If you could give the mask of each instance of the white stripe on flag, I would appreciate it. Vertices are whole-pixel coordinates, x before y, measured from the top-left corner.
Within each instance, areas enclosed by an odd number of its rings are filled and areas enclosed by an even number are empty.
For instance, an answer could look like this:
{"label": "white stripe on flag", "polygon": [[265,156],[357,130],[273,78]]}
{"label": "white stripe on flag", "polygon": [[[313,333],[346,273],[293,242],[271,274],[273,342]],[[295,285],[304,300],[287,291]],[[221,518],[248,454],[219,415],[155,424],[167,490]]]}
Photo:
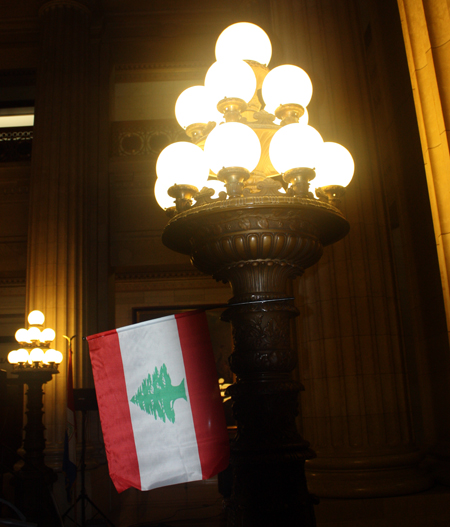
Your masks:
{"label": "white stripe on flag", "polygon": [[[128,401],[136,394],[144,379],[165,364],[170,375],[173,386],[177,386],[184,381],[187,399],[175,400],[174,407],[176,418],[173,423],[145,414],[139,406],[130,403],[130,412],[139,467],[153,467],[151,472],[141,470],[141,489],[146,490],[183,481],[194,481],[202,478],[202,473],[197,444],[182,353],[176,320],[174,316],[169,316],[117,330],[123,362]],[[184,472],[184,478],[179,478]]]}

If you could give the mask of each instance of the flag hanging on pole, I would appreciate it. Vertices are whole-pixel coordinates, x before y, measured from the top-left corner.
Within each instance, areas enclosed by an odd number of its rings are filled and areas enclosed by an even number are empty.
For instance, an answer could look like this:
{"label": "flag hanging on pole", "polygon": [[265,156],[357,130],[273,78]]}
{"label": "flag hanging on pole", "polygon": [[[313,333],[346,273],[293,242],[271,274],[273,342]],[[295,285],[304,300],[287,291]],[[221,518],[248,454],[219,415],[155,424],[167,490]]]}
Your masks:
{"label": "flag hanging on pole", "polygon": [[65,481],[68,502],[71,500],[71,492],[72,486],[76,478],[77,471],[76,456],[76,430],[75,411],[73,387],[72,353],[71,340],[70,338],[63,336],[69,341],[68,358],[67,383],[67,397],[66,420],[66,428],[64,442],[63,465],[63,471],[65,474]]}
{"label": "flag hanging on pole", "polygon": [[111,479],[119,493],[130,487],[146,490],[173,484],[210,478],[227,467],[229,458],[229,441],[206,316],[204,312],[192,311],[147,321],[88,337],[88,341],[101,422]]}

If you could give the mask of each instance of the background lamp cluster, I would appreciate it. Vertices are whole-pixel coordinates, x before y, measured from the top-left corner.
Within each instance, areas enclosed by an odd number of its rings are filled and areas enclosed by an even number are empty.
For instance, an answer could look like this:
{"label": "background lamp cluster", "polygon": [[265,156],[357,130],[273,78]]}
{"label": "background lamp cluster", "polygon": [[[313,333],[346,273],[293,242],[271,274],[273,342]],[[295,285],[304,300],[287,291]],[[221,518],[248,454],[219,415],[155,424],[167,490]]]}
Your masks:
{"label": "background lamp cluster", "polygon": [[313,91],[311,80],[306,72],[297,66],[285,65],[279,66],[270,71],[267,66],[272,54],[270,39],[262,29],[251,23],[238,23],[230,26],[221,33],[216,44],[216,61],[207,72],[203,86],[193,86],[182,92],[176,103],[175,114],[178,122],[186,131],[192,142],[179,142],[169,145],[159,155],[156,166],[155,198],[161,207],[176,212],[181,212],[192,206],[193,198],[198,206],[211,201],[214,194],[217,199],[236,198],[261,191],[261,183],[273,194],[310,199],[318,199],[335,203],[343,194],[354,173],[354,163],[351,155],[345,147],[333,142],[324,142],[319,132],[308,124],[308,113],[306,109],[312,97]]}
{"label": "background lamp cluster", "polygon": [[16,341],[22,346],[19,349],[13,350],[8,354],[8,361],[17,368],[26,369],[51,369],[63,361],[63,356],[61,352],[49,347],[55,338],[55,331],[50,328],[43,328],[45,318],[42,312],[36,310],[31,312],[28,316],[29,329],[21,328],[16,331],[15,336]]}

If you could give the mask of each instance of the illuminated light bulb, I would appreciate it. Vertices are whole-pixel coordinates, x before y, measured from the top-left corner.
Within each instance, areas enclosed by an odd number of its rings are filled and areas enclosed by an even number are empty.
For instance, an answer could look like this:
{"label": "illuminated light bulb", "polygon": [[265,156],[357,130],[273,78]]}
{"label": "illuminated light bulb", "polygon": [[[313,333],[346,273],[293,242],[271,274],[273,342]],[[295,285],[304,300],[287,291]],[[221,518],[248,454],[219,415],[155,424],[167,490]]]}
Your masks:
{"label": "illuminated light bulb", "polygon": [[19,350],[13,350],[8,353],[7,359],[10,364],[18,364],[17,351]]}
{"label": "illuminated light bulb", "polygon": [[209,175],[209,169],[205,154],[201,148],[191,143],[185,142],[177,142],[168,146],[162,151],[157,159],[156,168],[158,179],[161,179],[161,185],[167,188],[174,185],[191,185],[200,190],[205,184]]}
{"label": "illuminated light bulb", "polygon": [[29,359],[29,354],[27,350],[23,348],[21,348],[17,350],[17,354],[16,356],[18,363],[23,364],[23,363],[27,363]]}
{"label": "illuminated light bulb", "polygon": [[45,320],[45,316],[42,312],[38,310],[33,310],[35,311],[30,312],[28,316],[28,323],[31,325],[43,325]]}
{"label": "illuminated light bulb", "polygon": [[164,210],[171,207],[175,206],[174,198],[170,197],[167,193],[168,188],[172,185],[170,183],[165,185],[163,180],[157,177],[154,187],[154,191],[155,199],[160,207]]}
{"label": "illuminated light bulb", "polygon": [[239,22],[228,27],[220,34],[216,43],[215,52],[216,60],[232,59],[257,61],[261,64],[269,65],[272,54],[272,48],[270,40],[265,31],[255,24],[244,22]]}
{"label": "illuminated light bulb", "polygon": [[294,168],[315,168],[317,162],[320,149],[323,144],[323,139],[317,130],[310,126],[298,123],[292,123],[281,128],[274,134],[269,147],[269,157],[274,167],[280,174]]}
{"label": "illuminated light bulb", "polygon": [[304,114],[300,117],[299,122],[300,124],[304,124],[307,125],[309,121],[309,114],[307,108],[304,108]]}
{"label": "illuminated light bulb", "polygon": [[183,91],[179,96],[176,102],[175,109],[175,115],[178,122],[183,128],[187,128],[190,124],[201,123],[206,124],[211,121],[220,122],[223,120],[223,115],[216,109],[216,103],[211,100],[209,93],[205,86],[193,86]]}
{"label": "illuminated light bulb", "polygon": [[206,184],[205,183],[205,187],[213,189],[215,192],[214,196],[217,197],[219,196],[220,192],[226,192],[226,188],[224,183],[216,179],[212,180],[208,180]]}
{"label": "illuminated light bulb", "polygon": [[313,90],[311,81],[307,73],[299,67],[291,65],[283,65],[275,68],[268,73],[263,82],[262,89],[262,96],[266,106],[265,110],[272,114],[280,105],[289,104],[298,104],[305,108],[309,103],[311,99]]}
{"label": "illuminated light bulb", "polygon": [[316,188],[334,185],[345,187],[349,184],[353,176],[355,168],[354,161],[349,151],[341,145],[333,142],[324,142],[319,152],[316,168],[316,177],[312,182],[312,186]]}
{"label": "illuminated light bulb", "polygon": [[55,338],[55,332],[53,329],[49,328],[45,328],[41,333],[40,337],[40,341],[44,343],[47,342],[52,342]]}
{"label": "illuminated light bulb", "polygon": [[229,60],[221,60],[214,62],[207,72],[205,79],[205,86],[209,93],[211,98],[217,103],[226,98],[237,98],[249,102],[252,98],[256,89],[256,77],[251,67],[245,62],[241,60]]}
{"label": "illuminated light bulb", "polygon": [[36,327],[32,327],[28,329],[28,339],[30,342],[34,342],[42,340],[41,339],[41,331]]}
{"label": "illuminated light bulb", "polygon": [[42,362],[44,359],[44,351],[40,348],[33,348],[30,353],[29,360],[31,363],[35,363]]}
{"label": "illuminated light bulb", "polygon": [[44,364],[48,364],[53,363],[57,364],[61,363],[63,359],[63,355],[60,351],[53,349],[49,349],[45,352],[43,360]]}
{"label": "illuminated light bulb", "polygon": [[28,340],[28,332],[25,328],[21,328],[16,331],[15,336],[16,341],[20,343],[29,343],[32,342]]}
{"label": "illuminated light bulb", "polygon": [[205,143],[205,153],[210,165],[211,170],[217,174],[222,168],[235,167],[241,167],[247,169],[250,173],[257,165],[261,155],[261,145],[258,137],[254,131],[246,125],[241,123],[230,122],[221,125],[212,130],[208,136]]}

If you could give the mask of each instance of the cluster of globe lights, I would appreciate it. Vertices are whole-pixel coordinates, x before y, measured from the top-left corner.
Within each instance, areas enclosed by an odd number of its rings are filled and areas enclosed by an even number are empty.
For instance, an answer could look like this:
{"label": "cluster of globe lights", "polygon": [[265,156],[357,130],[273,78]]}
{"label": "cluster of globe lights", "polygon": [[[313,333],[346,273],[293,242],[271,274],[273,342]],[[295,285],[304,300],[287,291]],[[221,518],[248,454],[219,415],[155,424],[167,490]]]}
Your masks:
{"label": "cluster of globe lights", "polygon": [[171,144],[160,153],[156,165],[155,198],[161,208],[175,212],[174,199],[178,213],[191,207],[193,197],[200,205],[210,200],[214,193],[221,199],[234,198],[258,192],[258,183],[271,178],[275,194],[316,200],[313,191],[319,200],[333,202],[342,196],[353,175],[355,166],[351,155],[345,147],[333,142],[324,142],[319,132],[308,124],[308,113],[306,109],[311,99],[313,90],[310,78],[304,70],[294,65],[281,65],[270,71],[267,66],[271,58],[272,50],[270,40],[264,30],[253,24],[242,22],[230,26],[222,32],[217,41],[215,50],[216,60],[206,74],[204,86],[193,86],[182,92],[175,105],[175,114],[178,122],[186,131],[192,142],[179,142]]}
{"label": "cluster of globe lights", "polygon": [[29,329],[21,328],[16,331],[15,336],[16,341],[23,347],[11,351],[8,355],[8,362],[14,365],[16,368],[29,370],[44,369],[54,369],[56,365],[62,362],[63,356],[61,352],[49,347],[51,343],[55,338],[55,331],[50,328],[42,329],[45,321],[45,315],[40,311],[34,309],[28,316]]}

